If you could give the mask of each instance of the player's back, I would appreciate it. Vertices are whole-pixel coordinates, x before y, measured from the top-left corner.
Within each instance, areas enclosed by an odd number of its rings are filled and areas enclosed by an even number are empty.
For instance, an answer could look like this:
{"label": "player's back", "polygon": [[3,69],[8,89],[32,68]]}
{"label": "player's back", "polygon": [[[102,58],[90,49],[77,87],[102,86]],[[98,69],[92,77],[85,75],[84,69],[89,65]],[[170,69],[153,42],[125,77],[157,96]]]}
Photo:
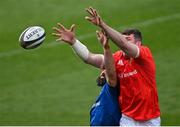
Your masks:
{"label": "player's back", "polygon": [[118,99],[119,94],[118,93],[118,89],[116,88],[114,88],[108,85],[108,83],[106,83],[102,88],[101,92],[97,99],[95,103],[92,107],[90,113],[90,125],[93,126],[117,126],[119,125],[119,121],[121,117],[121,114],[119,106]]}

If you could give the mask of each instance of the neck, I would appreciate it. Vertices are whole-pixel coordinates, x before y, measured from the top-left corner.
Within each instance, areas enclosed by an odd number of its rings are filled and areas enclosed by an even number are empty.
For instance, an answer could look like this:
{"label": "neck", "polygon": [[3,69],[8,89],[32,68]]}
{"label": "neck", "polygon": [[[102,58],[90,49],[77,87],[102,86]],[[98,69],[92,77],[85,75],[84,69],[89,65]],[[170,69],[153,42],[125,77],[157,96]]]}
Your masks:
{"label": "neck", "polygon": [[123,55],[125,59],[130,59],[129,55],[128,57],[123,51]]}

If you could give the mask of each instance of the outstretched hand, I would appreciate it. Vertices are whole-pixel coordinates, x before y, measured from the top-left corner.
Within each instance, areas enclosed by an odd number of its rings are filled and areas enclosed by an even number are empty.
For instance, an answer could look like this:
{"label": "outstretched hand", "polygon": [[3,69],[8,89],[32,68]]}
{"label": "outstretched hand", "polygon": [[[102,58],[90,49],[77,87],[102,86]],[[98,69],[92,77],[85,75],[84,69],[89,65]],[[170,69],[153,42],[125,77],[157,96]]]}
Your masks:
{"label": "outstretched hand", "polygon": [[103,30],[101,31],[96,31],[97,37],[99,41],[100,41],[102,45],[105,49],[109,48],[108,38],[105,32]]}
{"label": "outstretched hand", "polygon": [[86,10],[90,15],[90,17],[86,16],[85,19],[86,19],[92,23],[98,26],[101,26],[102,22],[102,20],[100,16],[97,12],[96,9],[95,9],[91,7],[87,8]]}
{"label": "outstretched hand", "polygon": [[73,45],[75,42],[75,35],[74,31],[75,25],[73,24],[70,28],[70,29],[65,28],[61,23],[57,23],[58,27],[53,27],[53,31],[54,30],[57,32],[51,34],[55,36],[58,38],[56,41],[62,41],[66,42],[71,45]]}

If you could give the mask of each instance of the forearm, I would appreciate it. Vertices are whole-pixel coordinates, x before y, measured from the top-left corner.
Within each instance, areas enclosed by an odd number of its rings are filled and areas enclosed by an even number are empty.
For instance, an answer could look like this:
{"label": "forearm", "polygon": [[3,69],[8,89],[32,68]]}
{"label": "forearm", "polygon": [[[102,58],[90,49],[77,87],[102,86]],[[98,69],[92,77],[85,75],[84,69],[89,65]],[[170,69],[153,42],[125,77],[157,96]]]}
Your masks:
{"label": "forearm", "polygon": [[115,87],[117,84],[117,79],[115,66],[114,61],[111,50],[110,51],[110,47],[106,47],[104,50],[104,63],[106,71],[106,78],[110,86]]}
{"label": "forearm", "polygon": [[108,36],[109,38],[110,36],[110,38],[118,47],[122,48],[126,47],[126,43],[127,41],[123,35],[119,32],[109,26],[104,22],[102,22],[100,26],[106,33]]}
{"label": "forearm", "polygon": [[86,63],[98,68],[103,68],[103,62],[104,56],[101,54],[94,54],[90,52],[86,46],[82,44],[79,40],[76,39],[76,41],[72,46],[73,50],[75,53],[76,54],[80,57],[78,58],[82,58],[80,59],[82,60]]}
{"label": "forearm", "polygon": [[94,54],[90,52],[88,58],[85,62],[86,63],[91,65],[97,68],[104,69],[104,56],[101,54]]}
{"label": "forearm", "polygon": [[102,22],[100,26],[106,33],[113,42],[121,49],[129,56],[132,57],[136,57],[137,55],[138,49],[136,48],[138,48],[135,44],[128,42],[124,36],[119,32],[107,25],[106,23]]}

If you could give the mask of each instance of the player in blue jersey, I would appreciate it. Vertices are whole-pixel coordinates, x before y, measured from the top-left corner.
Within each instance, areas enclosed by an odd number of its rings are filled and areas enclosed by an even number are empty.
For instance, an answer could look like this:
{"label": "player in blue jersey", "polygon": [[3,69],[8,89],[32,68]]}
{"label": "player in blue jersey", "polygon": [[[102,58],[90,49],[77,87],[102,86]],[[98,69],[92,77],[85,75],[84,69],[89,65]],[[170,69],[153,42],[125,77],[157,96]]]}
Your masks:
{"label": "player in blue jersey", "polygon": [[98,86],[101,86],[102,88],[100,93],[92,107],[90,111],[90,125],[93,126],[119,126],[119,122],[121,117],[121,113],[119,107],[118,100],[119,92],[118,94],[118,89],[115,87],[111,87],[107,82],[105,76],[105,72],[104,70],[98,78],[97,81]]}
{"label": "player in blue jersey", "polygon": [[97,32],[97,36],[103,47],[104,53],[104,66],[102,66],[106,69],[103,71],[102,72],[100,76],[97,80],[98,85],[103,87],[102,88],[101,91],[99,95],[96,100],[95,104],[92,107],[90,113],[90,125],[93,126],[118,126],[120,121],[121,115],[119,107],[118,98],[119,95],[117,87],[117,79],[115,66],[114,61],[110,47],[108,42],[108,38],[107,37],[103,31],[100,32]]}
{"label": "player in blue jersey", "polygon": [[75,25],[72,25],[70,29],[65,28],[62,24],[58,23],[59,28],[55,27],[53,29],[57,32],[52,34],[58,37],[57,41],[63,41],[71,45],[75,53],[86,63],[101,69],[105,69],[104,75],[106,80],[106,82],[102,88],[101,92],[99,96],[96,101],[95,105],[92,107],[91,112],[90,125],[93,126],[112,126],[119,125],[119,121],[121,116],[119,107],[118,102],[118,100],[117,83],[118,85],[116,71],[113,57],[108,41],[107,37],[103,31],[99,32],[97,30],[97,36],[103,47],[104,53],[105,54],[95,54],[90,52],[85,45],[84,45],[75,37],[74,28]]}

